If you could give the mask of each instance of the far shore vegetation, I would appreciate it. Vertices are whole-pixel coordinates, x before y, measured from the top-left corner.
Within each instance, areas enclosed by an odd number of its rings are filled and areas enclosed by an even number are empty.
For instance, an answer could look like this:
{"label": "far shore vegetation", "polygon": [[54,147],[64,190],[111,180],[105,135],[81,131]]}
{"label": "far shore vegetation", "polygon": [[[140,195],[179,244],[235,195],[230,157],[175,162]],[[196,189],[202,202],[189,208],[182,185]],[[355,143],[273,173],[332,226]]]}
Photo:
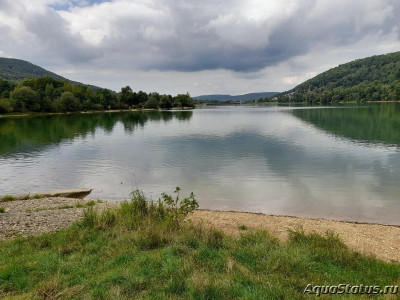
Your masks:
{"label": "far shore vegetation", "polygon": [[[91,206],[86,209],[82,220],[75,223],[70,227],[54,233],[0,242],[0,296],[9,299],[301,299],[312,296],[302,294],[308,285],[335,285],[346,283],[352,285],[389,286],[400,285],[400,264],[388,263],[349,250],[335,234],[330,231],[323,236],[315,234],[306,234],[300,229],[290,231],[288,242],[282,242],[265,231],[255,231],[240,225],[241,233],[239,237],[229,236],[216,229],[189,222],[186,217],[199,206],[193,194],[181,199],[178,187],[173,195],[163,194],[157,202],[149,201],[141,191],[135,191],[130,201],[124,202],[117,208],[100,211]],[[379,294],[377,300],[385,296]]]}
{"label": "far shore vegetation", "polygon": [[275,100],[281,103],[293,103],[324,104],[346,102],[382,102],[400,101],[400,51],[388,54],[368,57],[363,59],[359,59],[339,66],[322,73],[300,84],[294,88],[286,92],[276,95],[270,99]]}
{"label": "far shore vegetation", "polygon": [[66,81],[56,80],[50,77],[24,79],[22,82],[17,83],[0,79],[0,114],[8,113],[43,112],[53,113],[58,112],[94,111],[109,110],[138,109],[157,109],[186,108],[194,108],[194,103],[189,94],[181,94],[174,96],[156,93],[148,93],[141,91],[135,92],[128,86],[121,88],[121,91],[117,93],[107,89],[93,89],[89,86],[77,84],[72,84]]}

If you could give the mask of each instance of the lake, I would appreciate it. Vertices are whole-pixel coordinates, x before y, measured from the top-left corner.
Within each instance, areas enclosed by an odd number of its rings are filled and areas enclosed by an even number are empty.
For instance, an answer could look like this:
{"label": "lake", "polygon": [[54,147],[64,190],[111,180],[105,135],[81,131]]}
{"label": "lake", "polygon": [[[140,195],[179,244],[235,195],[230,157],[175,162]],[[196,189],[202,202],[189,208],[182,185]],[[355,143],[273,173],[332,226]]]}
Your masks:
{"label": "lake", "polygon": [[94,188],[90,198],[112,199],[128,199],[131,191],[137,187],[156,200],[162,192],[172,193],[176,186],[181,186],[183,196],[193,191],[196,195],[201,208],[258,212],[269,214],[357,221],[400,225],[400,104],[388,103],[376,105],[354,105],[322,107],[261,107],[236,106],[207,108],[190,111],[165,111],[102,113],[0,118],[0,194],[24,193],[58,189],[79,188]]}

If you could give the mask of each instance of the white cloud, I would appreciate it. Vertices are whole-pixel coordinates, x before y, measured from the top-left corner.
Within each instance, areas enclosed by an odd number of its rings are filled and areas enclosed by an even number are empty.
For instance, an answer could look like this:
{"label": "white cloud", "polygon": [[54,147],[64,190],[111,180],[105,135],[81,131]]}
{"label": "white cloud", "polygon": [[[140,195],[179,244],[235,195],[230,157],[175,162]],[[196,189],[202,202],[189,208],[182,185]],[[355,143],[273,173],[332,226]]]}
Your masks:
{"label": "white cloud", "polygon": [[209,93],[239,93],[270,90],[275,91],[284,90],[328,68],[354,58],[400,50],[398,27],[400,22],[396,17],[400,12],[400,3],[395,0],[356,0],[352,1],[308,0],[269,1],[255,0],[239,1],[207,0],[203,1],[149,0],[80,1],[70,0],[2,0],[0,4],[0,51],[5,55],[25,59],[54,71],[75,70],[61,75],[115,89],[133,80],[142,89],[170,92],[187,89],[194,94]]}

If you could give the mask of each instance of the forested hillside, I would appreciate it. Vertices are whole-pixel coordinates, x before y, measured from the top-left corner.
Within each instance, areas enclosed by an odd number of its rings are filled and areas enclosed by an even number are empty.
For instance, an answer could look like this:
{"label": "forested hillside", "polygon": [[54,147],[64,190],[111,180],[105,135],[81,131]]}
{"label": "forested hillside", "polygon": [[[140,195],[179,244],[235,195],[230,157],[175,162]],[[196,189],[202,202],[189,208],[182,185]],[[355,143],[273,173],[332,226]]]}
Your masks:
{"label": "forested hillside", "polygon": [[400,100],[400,52],[397,52],[389,54],[370,57],[353,61],[328,70],[284,93],[278,95],[277,97],[280,102],[291,102],[326,103],[344,101],[379,101]]}
{"label": "forested hillside", "polygon": [[221,94],[209,95],[203,95],[194,97],[195,100],[203,100],[210,101],[214,100],[219,101],[244,101],[257,100],[261,98],[269,97],[273,96],[277,94],[276,92],[263,92],[259,93],[251,93],[240,95],[225,95]]}
{"label": "forested hillside", "polygon": [[24,79],[29,78],[50,77],[54,79],[60,80],[64,80],[69,81],[65,78],[26,61],[21,60],[17,59],[5,58],[0,57],[0,77],[6,80],[15,81]]}
{"label": "forested hillside", "polygon": [[[65,81],[75,85],[82,85],[82,83],[70,80],[59,75],[49,71],[43,68],[26,61],[17,59],[0,57],[0,79],[4,79],[13,82],[17,82],[29,78],[35,78],[50,77],[56,80]],[[99,87],[91,85],[86,85],[95,90],[100,89]]]}

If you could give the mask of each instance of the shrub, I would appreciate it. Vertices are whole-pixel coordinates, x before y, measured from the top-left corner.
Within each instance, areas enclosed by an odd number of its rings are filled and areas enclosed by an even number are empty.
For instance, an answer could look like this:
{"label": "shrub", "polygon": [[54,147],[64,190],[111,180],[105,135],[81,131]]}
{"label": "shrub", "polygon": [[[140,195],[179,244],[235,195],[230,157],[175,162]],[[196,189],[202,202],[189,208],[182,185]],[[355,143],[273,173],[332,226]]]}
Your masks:
{"label": "shrub", "polygon": [[133,230],[137,230],[153,226],[162,228],[175,229],[179,227],[187,215],[197,208],[198,204],[192,192],[188,198],[180,199],[179,193],[180,189],[178,186],[175,191],[176,197],[171,196],[163,193],[161,198],[156,202],[148,200],[142,191],[138,190],[132,191],[132,200],[121,203],[120,207],[111,213],[106,211],[100,214],[94,210],[92,206],[85,210],[83,219],[81,223],[83,226],[92,228],[97,227],[101,228],[105,226],[109,227],[113,226],[117,223],[126,229]]}
{"label": "shrub", "polygon": [[5,213],[5,208],[4,207],[0,207],[0,213]]}
{"label": "shrub", "polygon": [[163,193],[161,199],[159,199],[159,205],[166,206],[167,218],[169,219],[178,225],[185,219],[187,215],[194,211],[195,209],[199,207],[198,203],[194,196],[193,192],[187,197],[181,200],[179,194],[181,189],[178,186],[174,192],[178,195],[174,198],[168,194]]}

